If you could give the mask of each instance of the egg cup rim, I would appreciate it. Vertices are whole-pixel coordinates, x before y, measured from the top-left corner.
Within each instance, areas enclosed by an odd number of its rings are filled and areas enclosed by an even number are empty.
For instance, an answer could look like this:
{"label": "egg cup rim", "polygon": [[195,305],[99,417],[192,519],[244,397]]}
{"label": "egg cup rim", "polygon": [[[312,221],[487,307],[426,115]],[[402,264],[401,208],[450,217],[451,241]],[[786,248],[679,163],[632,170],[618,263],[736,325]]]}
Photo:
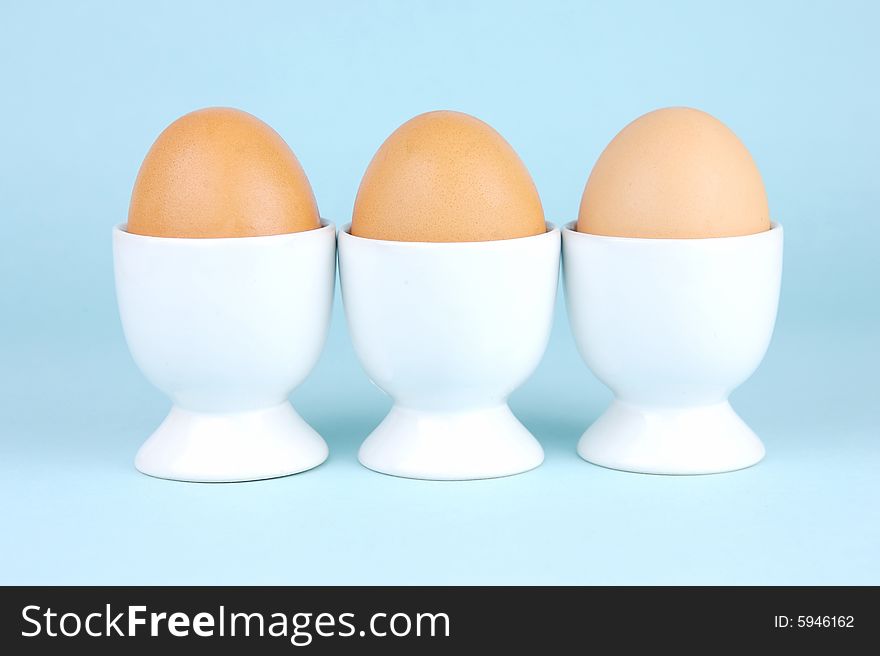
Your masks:
{"label": "egg cup rim", "polygon": [[113,228],[113,233],[118,234],[127,238],[143,240],[153,240],[163,243],[172,243],[176,242],[189,244],[196,243],[239,242],[243,240],[250,242],[285,239],[292,239],[303,235],[323,233],[329,231],[336,232],[336,227],[334,223],[320,216],[320,227],[293,232],[287,232],[268,235],[260,235],[233,237],[173,237],[150,235],[144,235],[127,231],[127,222],[116,224]]}
{"label": "egg cup rim", "polygon": [[526,240],[535,240],[552,238],[551,235],[560,234],[560,228],[551,222],[544,221],[546,229],[544,232],[534,235],[501,239],[473,241],[405,241],[377,239],[357,236],[350,233],[351,223],[350,221],[339,227],[338,232],[339,238],[359,242],[365,242],[386,245],[390,247],[405,248],[442,248],[446,249],[461,248],[477,248],[500,247],[497,245],[522,243]]}
{"label": "egg cup rim", "polygon": [[561,228],[561,233],[576,235],[575,239],[584,239],[609,242],[630,243],[662,243],[683,244],[716,243],[728,243],[732,240],[748,240],[767,239],[783,233],[783,227],[781,223],[771,220],[769,229],[751,234],[714,237],[676,238],[652,237],[653,238],[616,236],[612,235],[600,235],[577,231],[575,227],[577,223],[577,218],[564,224]]}

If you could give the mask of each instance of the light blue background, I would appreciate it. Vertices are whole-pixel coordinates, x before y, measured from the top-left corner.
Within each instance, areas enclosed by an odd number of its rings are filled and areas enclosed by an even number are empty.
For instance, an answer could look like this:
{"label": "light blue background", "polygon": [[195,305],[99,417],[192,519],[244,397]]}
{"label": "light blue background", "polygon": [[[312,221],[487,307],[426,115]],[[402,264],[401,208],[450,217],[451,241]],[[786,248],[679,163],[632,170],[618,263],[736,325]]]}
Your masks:
{"label": "light blue background", "polygon": [[[528,583],[880,583],[880,462],[878,189],[880,94],[877,4],[869,2],[695,2],[519,3],[2,2],[0,29],[0,583]],[[575,441],[610,398],[576,355],[561,302],[550,348],[536,375],[512,399],[512,408],[545,444],[546,464],[529,474],[493,481],[450,483],[410,481],[375,474],[357,465],[356,447],[390,405],[357,366],[338,302],[327,347],[313,375],[293,396],[296,405],[332,446],[329,462],[307,474],[254,484],[204,485],[158,481],[135,472],[134,451],[167,412],[168,402],[145,382],[128,355],[115,310],[109,228],[125,220],[130,190],[142,157],[163,126],[189,110],[208,105],[236,105],[268,121],[290,142],[310,177],[323,215],[340,224],[348,220],[360,177],[380,142],[405,119],[429,109],[452,108],[475,114],[496,127],[516,148],[534,175],[550,221],[573,219],[584,183],[600,150],[626,122],[651,109],[671,104],[699,106],[723,119],[747,144],[763,172],[774,216],[786,229],[785,277],[777,332],[763,367],[732,399],[766,443],[769,455],[761,465],[735,474],[698,477],[641,476],[601,469],[577,459]]]}

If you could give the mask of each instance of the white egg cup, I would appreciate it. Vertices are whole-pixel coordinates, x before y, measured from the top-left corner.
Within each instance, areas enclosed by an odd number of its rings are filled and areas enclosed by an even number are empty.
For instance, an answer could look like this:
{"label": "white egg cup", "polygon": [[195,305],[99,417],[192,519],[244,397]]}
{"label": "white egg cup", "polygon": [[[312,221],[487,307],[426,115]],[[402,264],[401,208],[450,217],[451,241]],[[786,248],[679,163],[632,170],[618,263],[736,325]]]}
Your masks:
{"label": "white egg cup", "polygon": [[112,231],[117,296],[122,326],[133,358],[147,379],[172,399],[173,406],[168,416],[138,451],[134,465],[144,474],[167,479],[206,482],[228,482],[264,479],[301,472],[321,464],[329,454],[326,443],[294,410],[287,398],[314,367],[327,337],[335,281],[335,228],[325,222],[319,229],[289,234],[241,238],[198,239],[150,237],[127,233],[122,225]]}
{"label": "white egg cup", "polygon": [[541,445],[510,411],[506,398],[532,374],[544,353],[550,333],[559,274],[560,234],[551,226],[541,235],[505,240],[457,243],[396,242],[351,236],[348,225],[339,232],[340,281],[349,330],[360,362],[373,382],[394,399],[391,411],[360,447],[359,460],[364,466],[379,472],[403,477],[439,480],[464,480],[507,476],[534,469],[544,461]]}
{"label": "white egg cup", "polygon": [[647,239],[598,236],[577,232],[571,223],[563,231],[563,274],[567,309],[576,343],[588,367],[616,394],[611,406],[582,434],[577,451],[587,461],[614,469],[657,474],[708,474],[742,469],[761,461],[765,452],[762,442],[732,409],[727,396],[754,372],[766,353],[773,331],[778,305],[782,267],[783,229],[776,223],[766,232],[746,236],[699,239]]}

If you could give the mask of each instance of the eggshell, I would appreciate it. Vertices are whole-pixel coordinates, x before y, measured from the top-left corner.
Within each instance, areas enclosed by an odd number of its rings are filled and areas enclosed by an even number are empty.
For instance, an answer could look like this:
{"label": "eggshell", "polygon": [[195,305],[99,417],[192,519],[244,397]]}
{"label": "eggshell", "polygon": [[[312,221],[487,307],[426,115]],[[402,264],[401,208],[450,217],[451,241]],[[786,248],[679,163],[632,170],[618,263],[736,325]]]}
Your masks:
{"label": "eggshell", "polygon": [[511,146],[490,126],[474,117],[454,111],[436,111],[417,116],[401,126],[384,142],[368,166],[357,195],[352,218],[351,233],[356,236],[384,240],[430,242],[462,242],[496,240],[530,236],[545,232],[544,214],[538,192],[528,171]]}
{"label": "eggshell", "polygon": [[141,167],[132,192],[127,228],[127,232],[162,237],[197,238],[245,237],[289,233],[318,228],[320,224],[318,210],[310,184],[297,158],[281,137],[269,126],[250,114],[232,108],[209,108],[192,112],[175,121],[162,132],[148,153]]}
{"label": "eggshell", "polygon": [[630,123],[611,141],[599,158],[589,178],[581,201],[577,230],[598,235],[645,238],[702,238],[746,235],[768,230],[770,226],[768,203],[761,176],[749,152],[730,129],[706,112],[688,108],[667,108],[651,112]]}

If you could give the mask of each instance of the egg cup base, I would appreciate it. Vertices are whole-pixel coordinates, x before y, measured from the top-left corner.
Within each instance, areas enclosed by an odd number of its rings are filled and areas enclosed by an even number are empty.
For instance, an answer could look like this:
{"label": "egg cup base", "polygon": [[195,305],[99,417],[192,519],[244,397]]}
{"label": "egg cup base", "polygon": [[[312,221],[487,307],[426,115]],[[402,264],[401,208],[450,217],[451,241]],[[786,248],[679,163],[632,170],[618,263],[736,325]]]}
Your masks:
{"label": "egg cup base", "polygon": [[522,473],[538,467],[544,460],[543,449],[534,437],[513,414],[505,403],[493,407],[456,411],[437,412],[394,406],[384,420],[364,441],[358,455],[361,464],[374,471],[399,477],[432,480],[470,480],[502,477]]}
{"label": "egg cup base", "polygon": [[174,406],[163,422],[141,447],[135,459],[135,467],[143,473],[157,478],[195,482],[236,482],[266,479],[298,473],[318,466],[327,458],[328,448],[321,436],[304,421],[287,401],[274,407],[233,413],[215,413],[195,412]]}
{"label": "egg cup base", "polygon": [[762,442],[726,401],[711,405],[686,408],[666,408],[644,407],[616,400],[585,432],[578,443],[578,454],[588,462],[608,468],[639,473],[674,475],[690,475],[728,472],[750,467],[763,459],[765,452]]}

